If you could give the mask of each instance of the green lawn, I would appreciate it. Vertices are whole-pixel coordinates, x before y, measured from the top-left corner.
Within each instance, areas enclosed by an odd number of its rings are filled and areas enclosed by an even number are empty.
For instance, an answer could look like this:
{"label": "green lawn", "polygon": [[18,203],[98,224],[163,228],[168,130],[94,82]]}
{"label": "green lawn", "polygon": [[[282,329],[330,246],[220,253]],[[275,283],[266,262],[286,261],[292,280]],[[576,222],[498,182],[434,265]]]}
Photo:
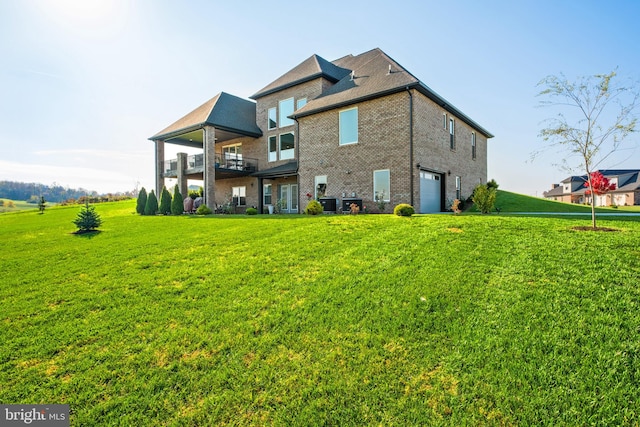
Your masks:
{"label": "green lawn", "polygon": [[[16,212],[26,210],[38,210],[38,205],[36,204],[28,203],[24,201],[16,201],[8,199],[0,199],[3,202],[0,206],[0,214],[5,213]],[[47,208],[51,206],[51,203],[47,203]]]}
{"label": "green lawn", "polygon": [[600,219],[599,225],[617,228],[617,232],[573,232],[571,226],[591,224],[589,218],[554,218],[466,215],[428,215],[406,218],[389,215],[148,217],[134,215],[135,201],[95,205],[104,220],[101,234],[80,236],[71,234],[78,206],[50,208],[43,215],[27,212],[0,215],[0,403],[66,403],[71,406],[73,426],[346,425],[520,425],[525,426],[638,425],[640,418],[640,220],[632,218]]}

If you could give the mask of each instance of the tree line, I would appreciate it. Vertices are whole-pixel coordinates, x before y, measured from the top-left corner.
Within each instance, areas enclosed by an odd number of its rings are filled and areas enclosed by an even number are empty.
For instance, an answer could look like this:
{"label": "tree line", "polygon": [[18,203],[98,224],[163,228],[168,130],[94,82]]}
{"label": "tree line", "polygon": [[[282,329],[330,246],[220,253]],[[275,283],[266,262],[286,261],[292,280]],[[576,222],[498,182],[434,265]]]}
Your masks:
{"label": "tree line", "polygon": [[58,203],[66,203],[70,204],[79,202],[84,204],[84,200],[88,198],[91,203],[106,201],[114,201],[137,196],[131,192],[125,192],[102,194],[81,188],[77,189],[66,188],[58,184],[47,185],[36,183],[28,183],[12,181],[0,181],[0,198],[23,201],[34,204],[38,204],[43,196],[47,202]]}

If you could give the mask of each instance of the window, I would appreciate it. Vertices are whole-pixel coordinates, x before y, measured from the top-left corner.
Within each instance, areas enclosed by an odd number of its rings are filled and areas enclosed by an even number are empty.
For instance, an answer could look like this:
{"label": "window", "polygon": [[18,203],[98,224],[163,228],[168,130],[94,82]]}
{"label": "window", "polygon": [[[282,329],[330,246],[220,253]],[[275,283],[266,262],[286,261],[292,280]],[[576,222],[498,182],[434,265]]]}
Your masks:
{"label": "window", "polygon": [[271,130],[276,129],[277,125],[277,115],[276,108],[274,107],[268,109],[268,129]]}
{"label": "window", "polygon": [[339,144],[342,145],[357,143],[358,141],[358,107],[339,112]]}
{"label": "window", "polygon": [[443,113],[443,127],[446,131],[447,127],[447,117],[446,113]]}
{"label": "window", "polygon": [[476,136],[475,132],[472,132],[471,137],[472,158],[472,159],[476,159]]}
{"label": "window", "polygon": [[373,172],[373,179],[374,201],[381,201],[390,202],[390,172],[387,168],[387,170],[377,170]]}
{"label": "window", "polygon": [[451,150],[455,150],[455,141],[454,134],[455,130],[454,119],[452,118],[450,118],[449,123],[450,143],[450,148]]}
{"label": "window", "polygon": [[241,206],[246,205],[246,189],[245,185],[240,187],[232,187],[232,204],[235,206]]}
{"label": "window", "polygon": [[460,176],[456,176],[456,198],[459,200],[461,200],[461,178]]}
{"label": "window", "polygon": [[294,134],[291,131],[290,133],[280,134],[280,160],[289,159],[293,159],[295,156],[294,150],[295,142]]}
{"label": "window", "polygon": [[270,136],[268,139],[268,162],[272,162],[277,160],[277,137],[275,136]]}
{"label": "window", "polygon": [[242,144],[236,144],[232,145],[226,146],[222,148],[223,154],[223,158],[222,160],[225,168],[230,169],[237,169],[241,170],[243,166],[242,161]]}
{"label": "window", "polygon": [[301,108],[305,106],[307,102],[307,99],[305,98],[300,98],[302,99],[298,99],[296,105],[296,110]]}
{"label": "window", "polygon": [[287,117],[293,114],[294,110],[294,98],[291,98],[279,101],[279,126],[282,127],[293,125],[294,121]]}
{"label": "window", "polygon": [[271,205],[272,203],[272,184],[265,184],[263,188],[263,204],[266,205]]}
{"label": "window", "polygon": [[326,195],[327,185],[327,176],[316,176],[315,179],[315,198],[317,199],[325,196]]}

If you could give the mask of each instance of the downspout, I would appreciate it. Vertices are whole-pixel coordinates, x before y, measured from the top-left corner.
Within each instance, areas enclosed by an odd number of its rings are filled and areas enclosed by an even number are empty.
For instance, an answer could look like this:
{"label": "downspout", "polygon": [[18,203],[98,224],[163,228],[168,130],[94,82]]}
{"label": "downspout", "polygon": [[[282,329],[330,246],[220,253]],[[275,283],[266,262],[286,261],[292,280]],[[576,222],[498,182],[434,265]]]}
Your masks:
{"label": "downspout", "polygon": [[413,119],[413,96],[410,89],[407,85],[406,89],[409,95],[409,160],[410,182],[410,203],[412,207],[414,204],[414,167],[413,169],[414,160],[413,162],[414,156]]}
{"label": "downspout", "polygon": [[300,144],[299,130],[300,128],[298,119],[294,117],[296,125],[295,137],[296,165],[296,181],[298,185],[298,213],[302,212],[303,209],[300,204],[301,198],[300,178],[299,174],[300,162],[300,154],[299,156]]}

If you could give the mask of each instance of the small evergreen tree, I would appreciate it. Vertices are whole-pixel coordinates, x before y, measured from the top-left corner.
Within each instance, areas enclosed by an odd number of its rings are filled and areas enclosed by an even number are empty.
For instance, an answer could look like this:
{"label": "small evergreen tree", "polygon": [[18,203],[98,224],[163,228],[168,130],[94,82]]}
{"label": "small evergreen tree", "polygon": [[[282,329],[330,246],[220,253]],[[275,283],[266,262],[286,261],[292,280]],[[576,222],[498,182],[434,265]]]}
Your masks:
{"label": "small evergreen tree", "polygon": [[496,188],[492,187],[490,188],[486,185],[478,184],[474,190],[472,200],[475,204],[478,209],[483,214],[488,214],[493,210],[494,206],[496,200],[497,192]]}
{"label": "small evergreen tree", "polygon": [[161,196],[159,210],[160,214],[164,215],[168,215],[171,214],[171,195],[164,185],[161,194]]}
{"label": "small evergreen tree", "polygon": [[178,185],[175,185],[173,198],[171,204],[171,213],[174,215],[180,215],[183,213],[184,209],[184,203],[182,195],[179,190],[179,189]]}
{"label": "small evergreen tree", "polygon": [[81,208],[80,213],[79,211],[77,218],[73,222],[78,229],[77,233],[84,233],[97,230],[96,229],[103,223],[98,213],[96,212],[94,207],[88,204],[88,199],[86,199],[85,206]]}
{"label": "small evergreen tree", "polygon": [[46,207],[46,201],[44,197],[42,195],[38,204],[40,214],[43,214]]}
{"label": "small evergreen tree", "polygon": [[147,203],[147,197],[148,199],[147,193],[144,187],[142,187],[138,195],[136,208],[136,212],[141,215],[144,215],[146,203]]}
{"label": "small evergreen tree", "polygon": [[156,215],[156,214],[158,210],[158,203],[157,198],[153,190],[152,189],[147,198],[147,201],[144,210],[144,215]]}

